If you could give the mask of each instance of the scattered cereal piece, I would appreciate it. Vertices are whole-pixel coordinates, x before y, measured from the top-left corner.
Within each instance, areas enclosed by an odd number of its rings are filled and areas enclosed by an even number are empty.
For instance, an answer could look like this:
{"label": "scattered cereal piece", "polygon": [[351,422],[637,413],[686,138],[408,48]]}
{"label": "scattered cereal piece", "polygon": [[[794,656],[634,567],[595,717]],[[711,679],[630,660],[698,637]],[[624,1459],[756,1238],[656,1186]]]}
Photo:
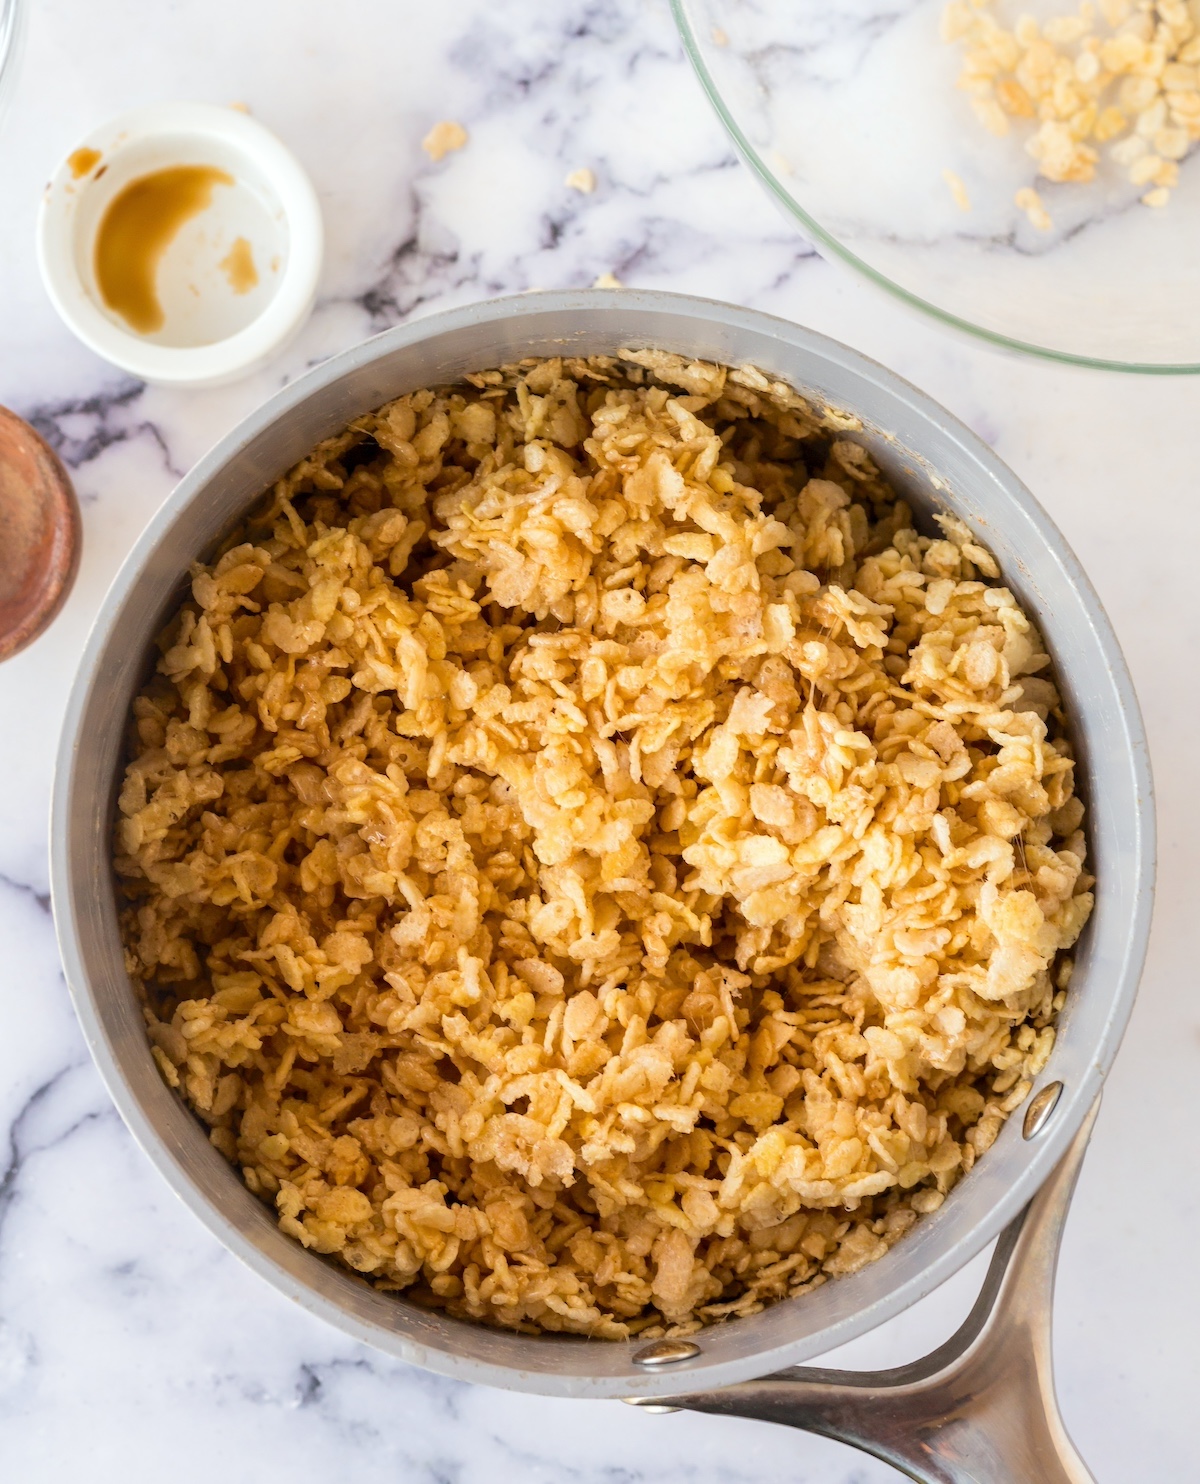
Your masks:
{"label": "scattered cereal piece", "polygon": [[1146,141],[1136,134],[1130,134],[1123,138],[1113,145],[1109,152],[1110,158],[1116,163],[1128,167],[1149,152],[1149,147]]}
{"label": "scattered cereal piece", "polygon": [[1167,119],[1166,99],[1160,96],[1139,114],[1135,123],[1136,132],[1142,137],[1149,139],[1165,127]]}
{"label": "scattered cereal piece", "polygon": [[778,173],[784,175],[791,175],[794,171],[791,163],[778,149],[770,149],[768,153],[768,159]]}
{"label": "scattered cereal piece", "polygon": [[600,275],[594,280],[593,287],[598,288],[620,288],[624,286],[618,278],[611,271],[606,271]]}
{"label": "scattered cereal piece", "polygon": [[950,0],[943,9],[940,28],[941,39],[947,43],[959,40],[970,32],[973,22],[972,11],[963,0]]}
{"label": "scattered cereal piece", "polygon": [[1148,206],[1158,208],[1166,205],[1170,197],[1170,191],[1164,187],[1157,187],[1144,194],[1141,198],[1142,203]]}
{"label": "scattered cereal piece", "polygon": [[1174,122],[1187,127],[1190,138],[1195,139],[1200,128],[1200,91],[1187,91],[1183,92],[1172,92],[1167,95],[1171,114]]}
{"label": "scattered cereal piece", "polygon": [[1092,130],[1093,136],[1097,141],[1102,143],[1114,138],[1123,132],[1128,126],[1128,120],[1121,110],[1113,106],[1107,106],[1098,116]]}
{"label": "scattered cereal piece", "polygon": [[1083,39],[1090,29],[1090,25],[1087,19],[1081,15],[1053,17],[1047,20],[1042,28],[1042,34],[1045,40],[1056,45],[1069,44]]}
{"label": "scattered cereal piece", "polygon": [[1017,117],[1034,117],[1036,110],[1028,94],[1021,84],[1013,79],[1005,79],[998,83],[995,90],[997,102],[1006,114]]}
{"label": "scattered cereal piece", "polygon": [[460,124],[454,121],[444,120],[434,125],[422,141],[422,147],[433,162],[439,162],[449,153],[462,149],[467,144],[469,137],[467,130]]}
{"label": "scattered cereal piece", "polygon": [[728,45],[728,35],[721,27],[714,25],[711,31],[712,42],[719,47],[724,47]]}
{"label": "scattered cereal piece", "polygon": [[571,172],[566,176],[564,184],[568,187],[585,194],[591,194],[596,188],[596,179],[594,173],[590,168],[582,167]]}
{"label": "scattered cereal piece", "polygon": [[1173,162],[1184,158],[1189,146],[1188,132],[1183,128],[1173,127],[1160,129],[1153,139],[1154,148],[1160,156]]}
{"label": "scattered cereal piece", "polygon": [[942,171],[942,177],[949,189],[956,205],[962,212],[969,212],[972,208],[972,204],[964,183],[956,173],[947,168]]}
{"label": "scattered cereal piece", "polygon": [[1160,166],[1164,163],[1158,156],[1152,153],[1147,153],[1135,161],[1129,169],[1129,181],[1136,186],[1140,186],[1156,180]]}
{"label": "scattered cereal piece", "polygon": [[972,97],[972,106],[981,123],[994,135],[1001,138],[1008,133],[1010,128],[1008,117],[994,96]]}
{"label": "scattered cereal piece", "polygon": [[1015,194],[1014,201],[1018,208],[1024,211],[1032,226],[1041,231],[1051,231],[1054,223],[1046,210],[1039,194],[1034,188],[1026,187],[1018,190]]}
{"label": "scattered cereal piece", "polygon": [[1031,15],[1025,14],[1019,17],[1015,27],[1015,35],[1018,45],[1028,50],[1034,48],[1040,40],[1040,30],[1037,22]]}
{"label": "scattered cereal piece", "polygon": [[1157,94],[1156,79],[1146,76],[1129,76],[1124,79],[1118,89],[1118,104],[1127,112],[1137,114],[1151,105]]}
{"label": "scattered cereal piece", "polygon": [[1166,91],[1186,91],[1196,89],[1200,82],[1200,73],[1195,66],[1173,63],[1164,66],[1161,76],[1162,86]]}

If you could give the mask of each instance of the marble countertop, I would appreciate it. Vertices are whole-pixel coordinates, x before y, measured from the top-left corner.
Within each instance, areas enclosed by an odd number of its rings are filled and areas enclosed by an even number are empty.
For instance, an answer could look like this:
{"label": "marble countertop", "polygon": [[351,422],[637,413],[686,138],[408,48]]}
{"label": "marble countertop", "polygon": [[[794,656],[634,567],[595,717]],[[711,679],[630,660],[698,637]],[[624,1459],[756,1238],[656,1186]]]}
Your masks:
{"label": "marble countertop", "polygon": [[[314,1484],[331,1476],[422,1484],[641,1484],[884,1484],[900,1475],[837,1444],[766,1425],[517,1396],[451,1383],[383,1358],[308,1317],[241,1268],[181,1206],[132,1143],[93,1070],[72,1013],[55,946],[48,901],[46,815],[56,737],[76,660],[100,598],[126,551],[184,469],[269,393],[315,362],[387,325],[500,292],[587,285],[606,272],[628,285],[677,289],[759,307],[827,332],[890,365],[965,419],[1027,482],[1071,541],[1106,603],[1134,672],[1151,736],[1162,832],[1158,912],[1143,990],[1110,1084],[1066,1232],[1056,1309],[1058,1385],[1067,1423],[1102,1484],[1197,1478],[1190,1420],[1199,1378],[1200,1269],[1191,1255],[1200,1208],[1200,1165],[1187,1127],[1200,1073],[1200,1013],[1189,933],[1200,821],[1194,774],[1200,632],[1193,560],[1200,538],[1195,435],[1200,385],[1186,380],[1121,378],[1010,358],[937,329],[820,260],[778,215],[732,152],[683,60],[662,0],[518,0],[427,6],[412,0],[168,0],[33,0],[22,76],[0,145],[0,400],[41,428],[71,468],[83,507],[85,542],[80,578],[61,617],[38,643],[0,670],[0,1425],[4,1477],[37,1483],[76,1477],[95,1484],[264,1478]],[[37,279],[32,232],[39,190],[61,156],[98,121],[129,106],[170,97],[245,104],[292,147],[314,178],[326,216],[329,251],[315,316],[287,354],[251,380],[203,393],[144,388],[93,357],[58,322]],[[946,1335],[968,1307],[982,1271],[978,1261],[939,1293],[839,1357],[859,1366],[898,1363]],[[461,119],[472,135],[466,150],[432,166],[419,141],[438,118]],[[588,166],[598,182],[589,196],[565,187],[567,172]]]}

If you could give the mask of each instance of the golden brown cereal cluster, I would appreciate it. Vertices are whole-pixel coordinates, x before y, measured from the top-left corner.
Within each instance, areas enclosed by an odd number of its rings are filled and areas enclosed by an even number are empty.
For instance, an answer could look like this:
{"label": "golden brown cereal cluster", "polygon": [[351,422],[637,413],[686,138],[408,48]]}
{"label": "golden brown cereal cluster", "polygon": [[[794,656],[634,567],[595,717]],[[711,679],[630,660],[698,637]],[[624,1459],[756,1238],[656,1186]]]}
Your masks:
{"label": "golden brown cereal cluster", "polygon": [[116,850],[129,969],[141,986],[157,1063],[297,1241],[421,1302],[493,1324],[610,1337],[687,1330],[851,1272],[880,1256],[986,1150],[1048,1056],[1073,944],[1091,908],[1070,748],[1040,637],[964,524],[921,536],[844,419],[757,373],[632,351],[617,358],[535,361],[402,397],[315,448],[192,582],[192,593],[161,639],[157,672],[136,701]]}
{"label": "golden brown cereal cluster", "polygon": [[[1075,13],[1057,15],[1041,23],[1026,13],[1009,30],[1000,24],[986,0],[950,0],[943,13],[942,39],[966,45],[958,86],[968,92],[980,121],[995,135],[1008,134],[1012,119],[1032,121],[1025,147],[1038,163],[1038,174],[1052,182],[1092,182],[1104,147],[1134,186],[1146,188],[1141,200],[1149,206],[1164,206],[1178,180],[1180,162],[1200,137],[1200,29],[1194,7],[1182,0],[1084,0]],[[1017,193],[1017,203],[1040,230],[1053,225],[1036,191],[1027,186]]]}

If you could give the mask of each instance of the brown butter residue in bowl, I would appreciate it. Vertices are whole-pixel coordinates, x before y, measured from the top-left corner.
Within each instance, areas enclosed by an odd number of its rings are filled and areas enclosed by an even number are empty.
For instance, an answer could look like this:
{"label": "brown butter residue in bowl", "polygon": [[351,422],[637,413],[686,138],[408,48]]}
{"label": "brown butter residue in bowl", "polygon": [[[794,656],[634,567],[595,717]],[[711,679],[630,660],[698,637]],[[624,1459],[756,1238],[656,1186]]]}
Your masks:
{"label": "brown butter residue in bowl", "polygon": [[208,565],[162,639],[157,673],[136,702],[116,850],[126,944],[159,1065],[292,1236],[384,1286],[490,1324],[613,1337],[695,1328],[853,1271],[883,1254],[984,1153],[1048,1056],[1075,940],[1092,906],[1065,720],[1038,633],[964,524],[923,536],[846,424],[756,371],[690,363],[656,351],[527,363],[401,398],[314,449]]}
{"label": "brown butter residue in bowl", "polygon": [[239,235],[232,244],[229,251],[219,264],[233,292],[237,294],[245,294],[258,285],[259,276],[254,259],[252,246],[248,239]]}
{"label": "brown butter residue in bowl", "polygon": [[104,303],[139,334],[151,334],[163,328],[165,317],[155,281],[160,261],[182,226],[210,206],[215,187],[234,185],[233,179],[226,171],[207,165],[188,164],[163,168],[131,180],[109,203],[97,232],[94,253],[94,269],[97,286]]}
{"label": "brown butter residue in bowl", "polygon": [[89,174],[100,161],[102,157],[101,152],[89,147],[81,147],[73,151],[67,162],[70,168],[74,179],[78,180]]}

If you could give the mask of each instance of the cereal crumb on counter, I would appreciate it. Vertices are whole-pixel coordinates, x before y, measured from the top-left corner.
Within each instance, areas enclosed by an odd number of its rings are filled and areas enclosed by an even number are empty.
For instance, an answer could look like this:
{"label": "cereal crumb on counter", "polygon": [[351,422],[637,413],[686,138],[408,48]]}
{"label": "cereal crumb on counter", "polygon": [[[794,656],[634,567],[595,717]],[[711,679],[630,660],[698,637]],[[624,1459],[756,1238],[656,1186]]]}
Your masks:
{"label": "cereal crumb on counter", "polygon": [[724,47],[728,45],[728,35],[720,26],[714,25],[711,31],[711,37],[714,44],[719,47]]}
{"label": "cereal crumb on counter", "polygon": [[596,288],[619,288],[624,287],[623,283],[610,271],[606,271],[598,276],[594,281],[592,286]]}
{"label": "cereal crumb on counter", "polygon": [[955,204],[962,212],[969,212],[972,208],[972,204],[964,182],[955,172],[947,168],[942,171],[942,178],[949,189]]}
{"label": "cereal crumb on counter", "polygon": [[591,194],[596,189],[596,178],[594,172],[589,168],[583,167],[572,171],[566,176],[564,184],[568,187],[585,194]]}
{"label": "cereal crumb on counter", "polygon": [[449,153],[462,149],[469,141],[468,131],[457,121],[443,120],[434,125],[422,141],[422,147],[433,162],[439,162]]}
{"label": "cereal crumb on counter", "polygon": [[690,1332],[852,1273],[881,1257],[985,1155],[1051,1053],[1074,943],[1093,904],[1068,721],[1040,633],[966,523],[943,514],[924,531],[848,423],[764,372],[634,347],[609,356],[530,359],[403,395],[323,441],[281,478],[208,561],[192,566],[190,592],[158,640],[156,671],[133,703],[115,846],[124,942],[157,1065],[290,1237],[380,1286],[476,1323],[614,1339]]}
{"label": "cereal crumb on counter", "polygon": [[1053,227],[1052,219],[1046,209],[1038,192],[1030,187],[1020,188],[1015,194],[1014,201],[1017,207],[1024,212],[1032,226],[1040,231],[1050,231]]}

